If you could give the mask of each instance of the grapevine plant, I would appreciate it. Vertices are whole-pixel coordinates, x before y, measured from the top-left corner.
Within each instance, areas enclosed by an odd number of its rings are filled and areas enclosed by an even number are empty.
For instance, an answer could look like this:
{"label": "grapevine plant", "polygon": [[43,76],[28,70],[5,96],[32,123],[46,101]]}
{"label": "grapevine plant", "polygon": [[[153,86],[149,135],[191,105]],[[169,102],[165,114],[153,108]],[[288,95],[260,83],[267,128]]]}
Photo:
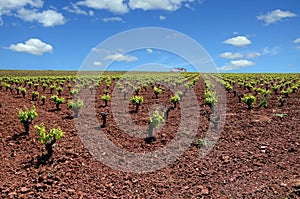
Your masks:
{"label": "grapevine plant", "polygon": [[21,93],[23,97],[24,98],[25,98],[26,90],[26,88],[22,87],[20,87],[18,88]]}
{"label": "grapevine plant", "polygon": [[41,100],[43,105],[45,105],[46,100],[46,96],[44,94],[42,97],[41,95]]}
{"label": "grapevine plant", "polygon": [[157,110],[155,110],[152,116],[149,121],[150,122],[149,126],[148,131],[149,138],[153,137],[153,130],[160,126],[161,123],[164,122],[164,117],[161,115],[160,114]]}
{"label": "grapevine plant", "polygon": [[19,120],[21,124],[23,124],[25,131],[26,134],[29,134],[29,126],[32,122],[38,115],[38,113],[36,111],[36,107],[33,105],[31,109],[27,109],[26,107],[24,112],[22,109],[19,110],[18,115]]}
{"label": "grapevine plant", "polygon": [[54,95],[50,97],[50,100],[54,102],[56,106],[56,109],[59,110],[60,110],[59,105],[63,103],[64,103],[65,99],[64,98],[60,98],[56,95]]}
{"label": "grapevine plant", "polygon": [[102,123],[101,127],[104,128],[106,126],[106,122],[108,114],[109,113],[104,112],[100,112],[100,114],[102,118],[103,123]]}
{"label": "grapevine plant", "polygon": [[160,95],[163,91],[163,90],[157,87],[154,87],[154,89],[153,87],[154,93],[155,95],[157,100],[159,93]]}
{"label": "grapevine plant", "polygon": [[217,100],[216,93],[214,89],[214,85],[211,82],[207,77],[208,76],[203,77],[205,78],[205,89],[204,98],[205,96],[204,103],[207,105],[209,105],[210,109],[213,110],[214,106],[217,102]]}
{"label": "grapevine plant", "polygon": [[50,94],[54,93],[53,92],[53,90],[57,87],[55,85],[51,85],[50,88]]}
{"label": "grapevine plant", "polygon": [[232,90],[232,86],[227,82],[224,83],[224,87],[228,93],[229,92]]}
{"label": "grapevine plant", "polygon": [[251,109],[254,105],[254,104],[256,101],[256,97],[251,94],[247,95],[245,95],[243,99],[242,99],[244,103],[246,103],[248,107],[248,109]]}
{"label": "grapevine plant", "polygon": [[280,85],[275,85],[273,86],[272,87],[272,88],[276,95],[278,94],[279,86]]}
{"label": "grapevine plant", "polygon": [[136,95],[138,95],[141,89],[141,87],[136,87],[134,88]]}
{"label": "grapevine plant", "polygon": [[45,144],[45,145],[47,152],[47,157],[49,158],[52,156],[53,152],[53,146],[55,143],[57,141],[61,139],[61,136],[62,138],[64,134],[59,127],[57,130],[56,128],[50,129],[50,132],[48,133],[47,134],[46,129],[43,123],[40,126],[36,125],[33,127],[37,130],[38,138],[38,139],[41,144]]}
{"label": "grapevine plant", "polygon": [[206,148],[208,145],[208,141],[207,141],[202,138],[197,138],[199,139],[194,140],[194,145],[198,148],[202,148],[202,147]]}
{"label": "grapevine plant", "polygon": [[204,103],[205,101],[205,104],[209,105],[211,109],[212,110],[214,106],[217,102],[217,100],[215,92],[207,91],[206,90],[204,97],[205,95]]}
{"label": "grapevine plant", "polygon": [[67,86],[68,90],[70,91],[72,87],[73,86],[69,83]]}
{"label": "grapevine plant", "polygon": [[180,97],[177,95],[175,95],[171,97],[170,100],[174,105],[174,107],[175,109],[177,104],[180,100]]}
{"label": "grapevine plant", "polygon": [[5,87],[5,88],[7,92],[10,87],[10,84],[8,84],[4,82],[4,83],[1,84]]}
{"label": "grapevine plant", "polygon": [[68,108],[73,110],[74,114],[74,118],[77,118],[78,116],[79,110],[84,107],[84,103],[83,100],[79,99],[79,100],[76,101],[78,102],[73,102],[72,100],[68,102]]}
{"label": "grapevine plant", "polygon": [[71,88],[70,93],[72,96],[73,99],[77,93],[78,95],[79,91],[78,89],[72,89]]}
{"label": "grapevine plant", "polygon": [[105,94],[101,96],[101,99],[104,101],[105,105],[106,107],[107,105],[107,104],[110,99],[111,98],[109,94]]}
{"label": "grapevine plant", "polygon": [[285,95],[286,98],[288,98],[290,93],[292,93],[292,91],[289,87],[287,90],[283,90],[282,89],[281,94]]}
{"label": "grapevine plant", "polygon": [[36,84],[35,82],[34,87],[37,92],[39,84],[37,83]]}
{"label": "grapevine plant", "polygon": [[298,85],[293,85],[291,88],[293,93],[295,93],[297,91],[298,87]]}
{"label": "grapevine plant", "polygon": [[33,83],[31,81],[27,83],[27,84],[30,90]]}
{"label": "grapevine plant", "polygon": [[134,105],[135,103],[136,108],[135,109],[136,114],[138,111],[139,106],[143,103],[144,100],[142,96],[132,96],[130,99],[130,100]]}
{"label": "grapevine plant", "polygon": [[36,101],[37,100],[39,96],[39,92],[35,91],[32,91],[32,101]]}
{"label": "grapevine plant", "polygon": [[61,96],[61,94],[63,90],[63,88],[61,87],[59,87],[55,90],[57,90],[59,96]]}
{"label": "grapevine plant", "polygon": [[44,83],[43,82],[42,87],[44,93],[45,91],[48,86],[48,84]]}
{"label": "grapevine plant", "polygon": [[103,92],[106,96],[107,95],[109,91],[108,89],[104,89]]}

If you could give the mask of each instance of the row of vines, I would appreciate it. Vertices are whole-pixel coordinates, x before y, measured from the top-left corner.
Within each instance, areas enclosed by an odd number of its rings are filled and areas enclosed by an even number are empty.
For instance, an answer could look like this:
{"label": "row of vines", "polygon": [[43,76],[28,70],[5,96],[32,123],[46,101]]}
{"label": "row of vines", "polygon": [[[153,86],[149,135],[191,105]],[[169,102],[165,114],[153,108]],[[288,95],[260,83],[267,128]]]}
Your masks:
{"label": "row of vines", "polygon": [[[73,111],[73,118],[77,118],[81,110],[85,105],[85,100],[80,98],[88,93],[93,96],[99,96],[102,102],[97,102],[95,97],[95,106],[109,108],[112,97],[115,91],[118,96],[122,96],[122,100],[128,100],[132,105],[132,114],[137,114],[145,99],[141,91],[153,93],[153,98],[159,100],[163,92],[173,93],[167,97],[170,104],[162,109],[155,110],[148,120],[149,124],[148,129],[148,138],[154,141],[153,131],[163,122],[168,119],[169,112],[180,107],[181,100],[199,81],[202,75],[195,73],[127,73],[129,74],[91,75],[63,76],[34,76],[4,77],[0,78],[0,91],[8,93],[17,98],[22,98],[33,103],[31,108],[20,109],[17,115],[25,130],[25,134],[29,134],[29,126],[38,115],[35,105],[44,106],[51,104],[54,109],[48,111],[60,111],[63,105]],[[244,103],[249,110],[255,107],[263,107],[268,108],[268,103],[269,99],[278,100],[278,106],[284,106],[287,102],[292,94],[298,92],[300,85],[300,80],[298,74],[267,74],[263,75],[249,74],[204,74],[204,101],[198,103],[209,106],[211,113],[218,102],[218,98],[216,93],[215,84],[221,85],[227,92],[227,97],[232,97],[237,99],[237,103]],[[55,129],[51,129],[47,132],[43,123],[35,126],[39,141],[44,144],[47,150],[47,158],[51,157],[53,144],[63,136],[63,132],[59,128]],[[102,128],[106,128],[106,120],[109,112],[104,110],[99,113],[102,118]]]}

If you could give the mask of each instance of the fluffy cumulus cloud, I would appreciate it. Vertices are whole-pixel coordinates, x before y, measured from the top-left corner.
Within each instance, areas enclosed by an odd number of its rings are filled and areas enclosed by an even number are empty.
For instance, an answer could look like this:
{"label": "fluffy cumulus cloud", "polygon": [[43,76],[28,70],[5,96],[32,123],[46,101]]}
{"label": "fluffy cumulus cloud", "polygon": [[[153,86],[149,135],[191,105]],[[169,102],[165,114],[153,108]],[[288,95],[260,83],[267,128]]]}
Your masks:
{"label": "fluffy cumulus cloud", "polygon": [[51,27],[59,25],[63,25],[65,22],[66,21],[63,15],[53,10],[48,10],[41,12],[37,12],[36,10],[32,10],[22,9],[18,11],[18,16],[25,21],[29,22],[33,22],[36,21],[41,24],[45,27]]}
{"label": "fluffy cumulus cloud", "polygon": [[22,8],[27,5],[33,7],[42,7],[43,5],[43,1],[41,0],[1,0],[0,3],[0,13],[7,12],[8,12]]}
{"label": "fluffy cumulus cloud", "polygon": [[298,38],[294,40],[294,43],[299,44],[300,42],[300,38]]}
{"label": "fluffy cumulus cloud", "polygon": [[237,36],[232,38],[231,38],[224,41],[225,44],[229,44],[237,47],[243,47],[252,43],[251,42],[246,36]]}
{"label": "fluffy cumulus cloud", "polygon": [[226,59],[239,59],[243,57],[244,56],[240,53],[225,52],[219,55],[219,56]]}
{"label": "fluffy cumulus cloud", "polygon": [[255,65],[255,63],[248,60],[243,59],[241,60],[234,60],[230,61],[230,63],[218,69],[221,71],[225,71],[239,69],[245,67],[247,67]]}
{"label": "fluffy cumulus cloud", "polygon": [[102,63],[98,61],[95,61],[94,64],[96,66],[102,66]]}
{"label": "fluffy cumulus cloud", "polygon": [[258,57],[264,55],[262,53],[258,52],[249,52],[251,53],[247,53],[246,58],[250,59]]}
{"label": "fluffy cumulus cloud", "polygon": [[145,50],[149,53],[152,53],[154,51],[150,48],[148,48]]}
{"label": "fluffy cumulus cloud", "polygon": [[132,9],[154,10],[161,10],[174,11],[178,9],[183,6],[188,7],[190,7],[190,3],[192,3],[196,1],[194,0],[129,0],[129,7]]}
{"label": "fluffy cumulus cloud", "polygon": [[137,57],[130,55],[125,55],[121,53],[117,53],[109,55],[104,58],[105,60],[109,60],[123,62],[134,62],[138,60]]}
{"label": "fluffy cumulus cloud", "polygon": [[14,14],[14,12],[27,6],[34,8],[41,8],[43,5],[43,1],[41,0],[1,0],[0,3],[0,25],[2,25],[4,23],[1,17],[4,15],[8,15],[10,16]]}
{"label": "fluffy cumulus cloud", "polygon": [[29,53],[35,55],[42,55],[45,53],[50,53],[53,51],[53,47],[49,44],[47,44],[36,38],[32,38],[23,43],[11,44],[9,47],[10,50],[18,52],[22,52]]}
{"label": "fluffy cumulus cloud", "polygon": [[124,0],[88,0],[84,0],[76,3],[78,5],[84,6],[95,9],[104,10],[108,10],[114,13],[123,14],[128,12],[129,10],[128,6],[124,3]]}
{"label": "fluffy cumulus cloud", "polygon": [[[225,59],[239,59],[244,58],[249,59],[253,59],[257,57],[268,55],[269,55],[273,56],[278,54],[279,52],[279,46],[278,48],[277,46],[272,48],[266,47],[262,50],[260,51],[256,51],[245,53],[241,54],[243,53],[237,52],[238,53],[227,52],[221,53],[219,56]],[[300,44],[300,40],[299,38],[299,42]],[[296,43],[295,40],[294,42]]]}
{"label": "fluffy cumulus cloud", "polygon": [[265,14],[264,14],[257,16],[257,19],[260,20],[264,21],[266,26],[267,25],[272,24],[283,19],[288,18],[294,17],[298,16],[296,14],[289,11],[283,11],[279,9],[275,10],[274,10]]}
{"label": "fluffy cumulus cloud", "polygon": [[90,8],[102,10],[108,10],[111,12],[119,14],[123,14],[128,13],[130,9],[133,10],[137,9],[148,10],[162,10],[173,11],[177,10],[182,7],[192,8],[191,7],[191,5],[196,3],[200,3],[203,1],[197,0],[127,0],[129,1],[121,0],[81,0],[76,3],[76,5],[85,6]]}
{"label": "fluffy cumulus cloud", "polygon": [[73,3],[70,4],[72,5],[64,7],[63,9],[71,13],[73,13],[81,15],[86,15],[93,16],[94,14],[94,12],[92,11],[88,11],[88,12],[83,10],[79,8],[79,6]]}
{"label": "fluffy cumulus cloud", "polygon": [[113,21],[117,22],[121,22],[124,20],[120,17],[105,17],[107,18],[103,18],[102,21],[105,22],[109,22]]}

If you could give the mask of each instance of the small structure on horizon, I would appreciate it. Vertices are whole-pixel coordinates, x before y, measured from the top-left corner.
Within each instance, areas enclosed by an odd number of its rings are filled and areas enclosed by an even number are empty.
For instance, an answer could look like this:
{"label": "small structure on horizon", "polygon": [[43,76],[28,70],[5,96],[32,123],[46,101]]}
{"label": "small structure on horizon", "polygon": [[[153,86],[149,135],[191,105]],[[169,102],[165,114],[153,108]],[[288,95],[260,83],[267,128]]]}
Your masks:
{"label": "small structure on horizon", "polygon": [[170,72],[185,72],[188,70],[184,68],[172,68],[171,67]]}

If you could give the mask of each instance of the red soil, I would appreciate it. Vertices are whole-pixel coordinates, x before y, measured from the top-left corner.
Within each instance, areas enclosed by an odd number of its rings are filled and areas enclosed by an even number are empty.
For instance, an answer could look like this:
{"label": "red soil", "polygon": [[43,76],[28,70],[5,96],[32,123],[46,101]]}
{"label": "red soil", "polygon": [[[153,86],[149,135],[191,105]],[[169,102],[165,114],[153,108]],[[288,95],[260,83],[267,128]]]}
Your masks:
{"label": "red soil", "polygon": [[[61,105],[61,110],[55,110],[55,106],[49,99],[51,95],[48,88],[44,94],[40,88],[40,93],[47,96],[46,104],[42,105],[40,101],[35,103],[39,115],[30,128],[29,136],[22,135],[23,129],[17,118],[18,109],[25,106],[30,107],[31,103],[29,94],[25,99],[21,97],[4,90],[0,91],[0,101],[3,105],[0,109],[0,177],[0,194],[2,198],[277,198],[284,197],[290,194],[297,198],[296,190],[293,186],[300,181],[300,91],[292,93],[283,107],[279,107],[274,93],[269,101],[268,108],[261,108],[255,107],[251,110],[247,109],[246,105],[238,102],[238,98],[231,93],[226,94],[227,105],[225,125],[219,139],[210,153],[203,158],[199,158],[200,149],[193,144],[173,163],[156,171],[140,174],[119,171],[107,166],[94,158],[84,146],[75,127],[72,111],[67,109],[66,103]],[[120,129],[113,116],[110,106],[114,106],[113,102],[106,107],[100,97],[104,84],[100,89],[96,91],[96,112],[104,111],[109,113],[106,126],[102,129],[108,139],[116,145],[128,151],[137,153],[154,151],[167,145],[174,138],[179,127],[182,105],[171,111],[168,119],[155,135],[156,140],[152,144],[146,143],[144,139],[128,135],[122,131],[131,130],[129,125],[125,125]],[[144,102],[139,108],[139,113],[130,113],[130,116],[136,125],[146,128],[149,118],[149,112],[153,111],[153,106],[158,103],[167,106],[173,106],[169,99],[173,93],[167,89],[156,100],[150,86],[147,91],[141,90],[140,95],[144,96]],[[54,145],[54,153],[50,160],[44,164],[40,164],[38,160],[41,155],[46,152],[44,147],[38,141],[33,125],[42,123],[48,128],[59,127],[65,132],[65,136]],[[197,138],[205,134],[210,124],[204,113],[210,109],[203,104],[204,83],[202,78],[194,87],[195,92],[199,101],[199,127],[196,134]],[[70,98],[68,90],[65,86],[62,94],[66,99]],[[128,99],[123,102],[130,111],[134,110],[133,105],[129,104]],[[80,116],[89,115],[89,110],[81,110]],[[285,113],[289,115],[281,118],[274,114]],[[244,89],[235,87],[238,92],[247,93]],[[96,114],[100,125],[102,123],[100,114]],[[87,98],[92,96],[87,89],[86,94]],[[34,89],[27,89],[28,94]]]}

